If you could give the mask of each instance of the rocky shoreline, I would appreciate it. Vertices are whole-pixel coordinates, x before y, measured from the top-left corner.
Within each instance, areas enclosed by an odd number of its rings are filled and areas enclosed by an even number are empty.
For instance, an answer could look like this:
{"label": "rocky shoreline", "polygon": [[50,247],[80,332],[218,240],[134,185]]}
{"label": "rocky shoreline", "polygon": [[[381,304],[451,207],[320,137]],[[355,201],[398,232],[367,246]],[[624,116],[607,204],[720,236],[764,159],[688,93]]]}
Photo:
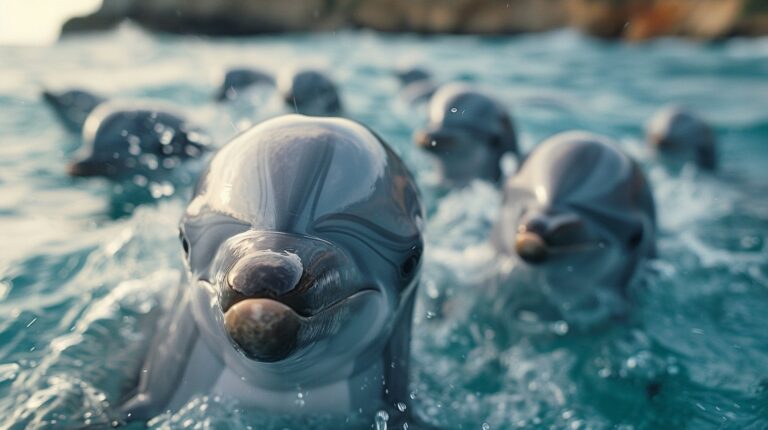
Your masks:
{"label": "rocky shoreline", "polygon": [[768,35],[768,1],[762,0],[452,0],[282,0],[278,2],[273,0],[105,0],[100,10],[91,15],[70,19],[63,27],[62,34],[107,29],[127,19],[156,31],[230,36],[303,31],[332,31],[347,28],[368,28],[385,32],[406,32],[424,34],[512,34],[544,31],[571,26],[593,36],[637,41],[662,36],[678,36],[706,40],[735,36],[751,36]]}

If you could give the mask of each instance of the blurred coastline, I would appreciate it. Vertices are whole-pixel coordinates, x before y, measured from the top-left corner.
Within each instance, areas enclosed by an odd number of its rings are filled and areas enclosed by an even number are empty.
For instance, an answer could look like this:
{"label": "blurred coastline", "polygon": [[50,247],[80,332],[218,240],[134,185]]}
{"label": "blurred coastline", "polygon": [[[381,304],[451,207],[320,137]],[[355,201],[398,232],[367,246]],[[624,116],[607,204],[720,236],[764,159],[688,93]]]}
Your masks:
{"label": "blurred coastline", "polygon": [[230,36],[293,32],[326,32],[349,28],[365,28],[386,32],[405,32],[421,34],[474,34],[497,35],[545,31],[565,27],[573,27],[596,37],[636,41],[665,36],[676,36],[704,40],[711,40],[734,36],[753,36],[768,35],[768,1],[763,0],[436,0],[256,0],[105,0],[100,9],[92,14],[69,19],[63,26],[62,34],[109,29],[125,20],[131,20],[148,29],[165,32]]}

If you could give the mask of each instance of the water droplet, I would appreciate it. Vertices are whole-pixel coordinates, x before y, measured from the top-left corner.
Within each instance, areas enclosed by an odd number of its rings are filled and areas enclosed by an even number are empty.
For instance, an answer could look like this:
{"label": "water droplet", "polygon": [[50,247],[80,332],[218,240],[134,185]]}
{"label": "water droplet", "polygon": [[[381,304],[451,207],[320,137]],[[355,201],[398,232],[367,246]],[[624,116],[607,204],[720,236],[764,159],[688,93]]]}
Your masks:
{"label": "water droplet", "polygon": [[636,365],[638,364],[636,358],[632,357],[630,357],[626,362],[627,368],[632,369],[638,366]]}
{"label": "water droplet", "polygon": [[136,156],[140,154],[141,154],[141,148],[138,143],[129,143],[129,145],[128,152],[132,155]]}
{"label": "water droplet", "polygon": [[385,411],[381,410],[376,413],[376,414],[375,418],[376,430],[387,430],[387,424],[389,417],[388,413]]}
{"label": "water droplet", "polygon": [[167,145],[171,143],[175,134],[173,130],[171,129],[166,129],[160,136],[160,143],[163,145]]}
{"label": "water droplet", "polygon": [[558,335],[562,336],[568,333],[569,329],[569,326],[567,322],[560,320],[562,321],[557,321],[552,324],[552,332]]}
{"label": "water droplet", "polygon": [[458,111],[459,110],[455,107],[453,107],[449,110],[453,113],[457,113]]}
{"label": "water droplet", "polygon": [[488,430],[490,429],[490,425],[488,423],[484,422],[483,422],[481,427],[482,429],[483,430]]}
{"label": "water droplet", "polygon": [[405,412],[407,408],[407,405],[403,402],[398,402],[396,406],[397,406],[397,409],[401,412]]}
{"label": "water droplet", "polygon": [[151,154],[145,154],[140,157],[140,162],[146,166],[150,170],[155,170],[159,167],[159,163],[157,158],[155,155]]}
{"label": "water droplet", "polygon": [[201,151],[196,147],[191,145],[187,145],[185,148],[185,152],[188,156],[193,157],[199,156]]}

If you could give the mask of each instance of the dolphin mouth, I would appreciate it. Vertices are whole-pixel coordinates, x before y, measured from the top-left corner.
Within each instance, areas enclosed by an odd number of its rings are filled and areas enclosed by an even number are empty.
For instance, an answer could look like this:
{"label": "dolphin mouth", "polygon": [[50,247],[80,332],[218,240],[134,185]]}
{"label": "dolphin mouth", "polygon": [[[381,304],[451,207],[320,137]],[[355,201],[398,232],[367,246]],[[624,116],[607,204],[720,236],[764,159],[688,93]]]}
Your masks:
{"label": "dolphin mouth", "polygon": [[570,244],[554,245],[546,242],[546,240],[537,234],[529,232],[522,232],[517,235],[515,243],[515,249],[520,258],[530,264],[538,264],[543,263],[549,260],[577,253],[594,251],[605,248],[604,242],[594,240],[582,241]]}
{"label": "dolphin mouth", "polygon": [[451,130],[447,130],[440,128],[442,129],[429,129],[416,131],[414,134],[414,141],[419,148],[432,152],[440,152],[447,149],[459,140],[457,133]]}
{"label": "dolphin mouth", "polygon": [[351,303],[370,294],[379,294],[375,289],[363,289],[335,301],[313,313],[300,313],[283,301],[275,298],[245,298],[234,303],[223,311],[225,328],[236,349],[252,360],[260,362],[273,362],[282,361],[308,345],[334,332],[333,326],[337,315],[344,311]]}
{"label": "dolphin mouth", "polygon": [[111,169],[106,163],[99,163],[87,159],[70,162],[67,166],[67,175],[74,177],[85,177],[104,176],[109,174]]}

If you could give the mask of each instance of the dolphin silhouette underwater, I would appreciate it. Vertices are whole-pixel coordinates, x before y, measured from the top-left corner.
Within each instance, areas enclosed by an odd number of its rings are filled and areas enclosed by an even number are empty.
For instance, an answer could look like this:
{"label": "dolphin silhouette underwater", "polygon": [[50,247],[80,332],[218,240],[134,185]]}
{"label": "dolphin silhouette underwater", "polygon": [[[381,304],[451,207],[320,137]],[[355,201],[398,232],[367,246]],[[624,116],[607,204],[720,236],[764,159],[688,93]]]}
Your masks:
{"label": "dolphin silhouette underwater", "polygon": [[[656,218],[654,201],[650,186],[638,164],[623,152],[608,138],[584,132],[573,131],[558,134],[544,141],[529,154],[516,174],[508,178],[504,186],[501,212],[490,239],[499,256],[513,257],[528,270],[543,277],[555,301],[562,302],[595,299],[595,294],[604,291],[622,297],[640,262],[655,255]],[[541,284],[532,287],[544,290]]]}
{"label": "dolphin silhouette underwater", "polygon": [[511,117],[501,102],[469,85],[453,83],[442,86],[431,98],[429,106],[429,123],[424,129],[416,131],[413,138],[416,145],[435,156],[444,182],[453,185],[461,186],[474,179],[482,179],[490,181],[499,181],[502,175],[500,163],[502,156],[507,153],[518,155],[518,148],[515,128]]}
{"label": "dolphin silhouette underwater", "polygon": [[[377,135],[358,123],[344,119],[287,115],[263,122],[234,138],[217,152],[199,183],[179,227],[188,278],[158,331],[135,392],[122,408],[127,419],[145,419],[165,410],[179,408],[197,394],[215,394],[237,399],[243,406],[283,414],[337,414],[370,418],[379,410],[388,411],[392,423],[407,422],[414,429],[415,420],[393,405],[408,404],[408,362],[412,313],[422,260],[422,208],[419,191],[405,165]],[[297,387],[302,387],[304,406],[296,406]]]}

